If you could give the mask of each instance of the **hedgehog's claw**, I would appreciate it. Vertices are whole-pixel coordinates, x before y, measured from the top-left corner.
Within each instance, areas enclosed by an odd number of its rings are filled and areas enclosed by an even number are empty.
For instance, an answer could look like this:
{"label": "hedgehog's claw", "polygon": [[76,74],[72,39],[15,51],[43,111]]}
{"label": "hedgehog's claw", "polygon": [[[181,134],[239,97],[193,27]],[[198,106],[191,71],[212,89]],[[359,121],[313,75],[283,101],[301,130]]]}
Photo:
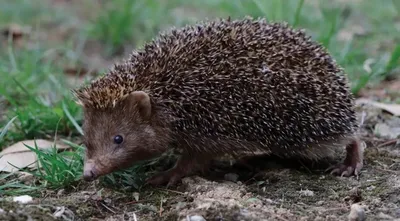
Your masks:
{"label": "hedgehog's claw", "polygon": [[347,165],[343,163],[329,167],[326,171],[327,172],[331,170],[330,174],[333,175],[340,175],[340,177],[349,177],[353,175],[358,179],[362,167],[362,163],[360,162],[356,162],[355,165]]}
{"label": "hedgehog's claw", "polygon": [[348,177],[355,173],[355,169],[351,166],[348,166],[342,163],[341,164],[335,165],[327,169],[326,171],[327,173],[330,169],[331,170],[330,174],[333,175],[340,175],[342,177]]}
{"label": "hedgehog's claw", "polygon": [[353,175],[358,179],[361,170],[363,166],[363,148],[359,140],[356,140],[345,148],[347,152],[346,157],[343,163],[342,163],[329,167],[325,172],[331,171],[330,174],[335,175],[339,175],[342,177],[349,177]]}

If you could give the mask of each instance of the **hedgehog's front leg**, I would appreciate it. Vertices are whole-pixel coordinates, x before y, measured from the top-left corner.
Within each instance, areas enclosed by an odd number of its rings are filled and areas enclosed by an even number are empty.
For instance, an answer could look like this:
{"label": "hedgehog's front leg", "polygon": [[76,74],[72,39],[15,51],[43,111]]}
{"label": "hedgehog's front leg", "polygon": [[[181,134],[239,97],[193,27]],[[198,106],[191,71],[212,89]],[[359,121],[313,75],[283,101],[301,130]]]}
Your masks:
{"label": "hedgehog's front leg", "polygon": [[174,167],[164,172],[159,173],[153,176],[146,180],[146,183],[156,186],[161,185],[167,183],[167,188],[175,184],[179,181],[184,177],[192,174],[200,170],[204,171],[209,165],[211,161],[209,157],[205,157],[195,156],[187,154],[183,154],[178,160]]}
{"label": "hedgehog's front leg", "polygon": [[364,148],[362,145],[361,141],[357,138],[355,138],[352,142],[346,146],[346,157],[343,163],[333,166],[327,169],[327,171],[332,170],[330,174],[336,174],[342,176],[352,176],[353,174],[358,178],[360,171],[363,166],[363,156]]}

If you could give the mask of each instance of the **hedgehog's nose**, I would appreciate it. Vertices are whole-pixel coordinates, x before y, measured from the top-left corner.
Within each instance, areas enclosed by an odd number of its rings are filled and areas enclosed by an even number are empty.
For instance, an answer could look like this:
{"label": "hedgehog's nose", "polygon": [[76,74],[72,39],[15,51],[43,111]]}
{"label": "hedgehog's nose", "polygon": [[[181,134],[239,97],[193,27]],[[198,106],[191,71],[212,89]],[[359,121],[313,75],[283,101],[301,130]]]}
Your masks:
{"label": "hedgehog's nose", "polygon": [[84,180],[89,182],[95,180],[96,176],[94,172],[92,171],[94,170],[85,170],[83,176]]}
{"label": "hedgehog's nose", "polygon": [[84,167],[83,176],[83,178],[84,180],[89,182],[95,180],[97,177],[95,169],[94,164],[90,162],[91,163],[86,163]]}

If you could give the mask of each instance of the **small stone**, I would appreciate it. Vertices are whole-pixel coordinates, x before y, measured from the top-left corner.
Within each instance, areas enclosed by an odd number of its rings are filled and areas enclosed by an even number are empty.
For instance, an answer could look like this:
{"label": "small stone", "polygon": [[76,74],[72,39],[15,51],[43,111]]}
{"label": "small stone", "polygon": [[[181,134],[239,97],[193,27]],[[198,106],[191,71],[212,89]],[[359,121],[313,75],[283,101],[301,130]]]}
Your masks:
{"label": "small stone", "polygon": [[357,187],[353,187],[355,188],[352,188],[349,192],[348,200],[350,200],[354,203],[360,202],[362,199],[362,195],[361,190]]}
{"label": "small stone", "polygon": [[63,206],[59,207],[58,206],[56,210],[53,214],[53,216],[57,218],[61,217],[64,213],[65,211],[65,207]]}
{"label": "small stone", "polygon": [[250,214],[248,210],[246,209],[241,209],[240,211],[240,215],[246,217],[250,216]]}
{"label": "small stone", "polygon": [[269,204],[274,204],[274,201],[268,198],[264,200],[266,201],[265,202]]}
{"label": "small stone", "polygon": [[195,182],[192,177],[186,177],[181,180],[181,181],[183,185],[189,185],[189,186],[194,184]]}
{"label": "small stone", "polygon": [[224,179],[228,181],[234,182],[238,182],[237,181],[239,177],[240,176],[234,173],[227,173],[229,174],[225,174]]}
{"label": "small stone", "polygon": [[181,211],[187,204],[188,203],[182,202],[178,202],[175,207],[176,210]]}
{"label": "small stone", "polygon": [[198,215],[192,215],[194,216],[190,216],[188,220],[193,221],[206,221],[202,216]]}
{"label": "small stone", "polygon": [[19,172],[19,176],[18,177],[19,181],[23,182],[25,184],[29,184],[33,182],[34,178],[35,177],[31,174],[26,172]]}
{"label": "small stone", "polygon": [[62,196],[64,194],[65,190],[66,189],[61,189],[57,192],[57,196]]}
{"label": "small stone", "polygon": [[350,221],[362,221],[366,220],[366,217],[364,207],[358,204],[352,204],[351,207],[350,214],[349,212],[348,219]]}
{"label": "small stone", "polygon": [[103,199],[102,198],[101,196],[96,194],[96,195],[91,196],[90,198],[95,201],[99,201]]}
{"label": "small stone", "polygon": [[317,206],[322,206],[324,203],[324,201],[319,201],[317,202],[316,203]]}
{"label": "small stone", "polygon": [[365,189],[368,191],[372,191],[377,188],[375,187],[377,186],[372,185],[369,186]]}
{"label": "small stone", "polygon": [[132,195],[136,201],[139,201],[140,194],[138,192],[134,192]]}
{"label": "small stone", "polygon": [[6,212],[4,210],[0,208],[0,214]]}
{"label": "small stone", "polygon": [[299,191],[302,196],[314,196],[314,192],[310,190],[303,190]]}
{"label": "small stone", "polygon": [[107,204],[111,204],[112,200],[109,198],[107,198],[103,201]]}
{"label": "small stone", "polygon": [[377,215],[378,217],[379,218],[385,220],[393,220],[393,217],[387,214],[385,214],[381,212]]}
{"label": "small stone", "polygon": [[375,198],[371,200],[371,204],[377,205],[381,203],[381,200],[379,198]]}
{"label": "small stone", "polygon": [[396,217],[396,218],[400,218],[400,209],[397,209],[395,213]]}
{"label": "small stone", "polygon": [[18,196],[13,198],[13,201],[16,202],[23,204],[25,204],[30,202],[34,199],[31,196],[27,195],[21,195],[23,196]]}

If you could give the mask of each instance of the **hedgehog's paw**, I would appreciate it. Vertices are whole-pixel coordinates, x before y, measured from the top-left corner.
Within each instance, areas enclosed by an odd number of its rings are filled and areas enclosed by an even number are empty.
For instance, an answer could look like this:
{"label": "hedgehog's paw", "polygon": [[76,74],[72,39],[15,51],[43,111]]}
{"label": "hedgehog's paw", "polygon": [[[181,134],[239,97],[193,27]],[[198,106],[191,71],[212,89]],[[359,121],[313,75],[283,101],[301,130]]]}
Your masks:
{"label": "hedgehog's paw", "polygon": [[156,185],[163,185],[167,182],[167,188],[174,185],[184,177],[188,176],[196,172],[203,171],[209,166],[210,159],[206,157],[197,156],[196,158],[193,158],[188,155],[183,155],[177,162],[173,168],[167,171],[157,174],[146,181],[147,184],[158,186]]}
{"label": "hedgehog's paw", "polygon": [[149,184],[153,186],[160,186],[166,184],[167,184],[167,188],[176,184],[183,176],[172,169],[171,170],[159,173],[153,176],[146,180],[146,184]]}
{"label": "hedgehog's paw", "polygon": [[149,178],[145,181],[145,183],[153,186],[159,186],[165,184],[168,180],[168,178],[164,171],[163,173],[159,173]]}
{"label": "hedgehog's paw", "polygon": [[345,163],[341,163],[330,167],[326,170],[326,172],[331,171],[330,174],[335,175],[339,175],[342,177],[349,177],[353,175],[358,179],[362,166],[363,168],[363,163],[361,162],[354,162],[349,165]]}
{"label": "hedgehog's paw", "polygon": [[343,163],[338,164],[330,167],[326,170],[326,172],[331,171],[330,174],[339,175],[342,177],[348,177],[354,175],[355,175],[357,179],[358,179],[360,172],[363,166],[363,155],[364,147],[359,140],[355,140],[350,144],[346,147],[346,157]]}

